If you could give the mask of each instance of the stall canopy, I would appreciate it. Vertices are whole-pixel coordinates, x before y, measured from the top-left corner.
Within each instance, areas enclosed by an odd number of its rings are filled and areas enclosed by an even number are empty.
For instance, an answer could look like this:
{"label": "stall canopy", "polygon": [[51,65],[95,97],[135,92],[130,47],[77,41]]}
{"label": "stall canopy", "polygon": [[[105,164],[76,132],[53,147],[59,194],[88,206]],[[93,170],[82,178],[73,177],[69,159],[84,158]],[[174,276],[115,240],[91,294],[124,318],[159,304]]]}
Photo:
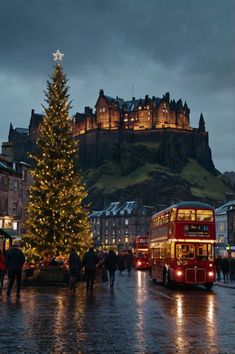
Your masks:
{"label": "stall canopy", "polygon": [[0,235],[4,236],[5,238],[9,238],[13,240],[21,240],[21,236],[18,234],[17,233],[17,232],[12,229],[6,228],[0,228]]}

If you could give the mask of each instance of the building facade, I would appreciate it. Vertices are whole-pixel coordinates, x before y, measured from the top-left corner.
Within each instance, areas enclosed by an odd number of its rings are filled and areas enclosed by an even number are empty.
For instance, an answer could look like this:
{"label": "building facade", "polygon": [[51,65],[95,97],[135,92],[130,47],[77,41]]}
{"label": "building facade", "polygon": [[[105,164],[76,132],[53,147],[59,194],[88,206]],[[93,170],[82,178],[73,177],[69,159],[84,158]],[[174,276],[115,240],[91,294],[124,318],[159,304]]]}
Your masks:
{"label": "building facade", "polygon": [[[217,254],[223,255],[227,255],[229,249],[230,249],[231,245],[235,246],[235,241],[232,245],[233,236],[232,235],[234,229],[235,232],[235,227],[233,228],[232,213],[230,214],[230,211],[235,210],[235,200],[231,200],[221,206],[215,210],[216,233],[216,246]],[[228,221],[228,216],[230,215],[230,221]],[[229,225],[227,224],[230,223]]]}
{"label": "building facade", "polygon": [[20,234],[24,233],[24,229],[25,211],[28,201],[28,188],[31,182],[31,178],[29,175],[29,166],[25,163],[11,163],[5,159],[0,159],[0,247],[1,249],[5,248],[5,244],[7,241],[7,236],[11,237],[12,231],[16,234]]}
{"label": "building facade", "polygon": [[95,211],[89,216],[92,224],[92,231],[94,243],[96,246],[104,249],[113,248],[117,250],[131,249],[136,236],[143,233],[147,233],[149,221],[154,211],[153,207],[140,205],[137,201],[129,201],[125,202],[112,202],[103,210],[99,211]]}

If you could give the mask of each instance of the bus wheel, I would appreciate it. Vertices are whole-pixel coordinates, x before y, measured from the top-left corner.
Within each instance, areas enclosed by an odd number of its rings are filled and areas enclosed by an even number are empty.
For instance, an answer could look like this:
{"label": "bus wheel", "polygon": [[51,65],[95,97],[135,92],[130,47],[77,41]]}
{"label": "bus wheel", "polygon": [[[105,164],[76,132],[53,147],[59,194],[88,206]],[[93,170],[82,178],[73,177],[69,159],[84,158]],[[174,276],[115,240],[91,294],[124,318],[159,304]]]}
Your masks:
{"label": "bus wheel", "polygon": [[206,283],[205,286],[206,290],[210,291],[212,288],[213,284],[211,281],[210,283]]}
{"label": "bus wheel", "polygon": [[165,269],[163,275],[163,283],[165,287],[169,287],[170,285],[170,275],[169,271]]}

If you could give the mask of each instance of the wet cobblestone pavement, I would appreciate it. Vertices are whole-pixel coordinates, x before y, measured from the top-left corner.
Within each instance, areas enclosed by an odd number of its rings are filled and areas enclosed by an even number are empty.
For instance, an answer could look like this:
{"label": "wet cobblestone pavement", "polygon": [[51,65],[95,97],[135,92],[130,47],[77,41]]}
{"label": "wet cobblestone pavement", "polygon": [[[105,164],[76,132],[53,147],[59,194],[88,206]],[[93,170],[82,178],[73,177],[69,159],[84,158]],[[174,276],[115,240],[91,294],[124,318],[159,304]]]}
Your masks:
{"label": "wet cobblestone pavement", "polygon": [[96,284],[93,294],[86,294],[85,284],[80,284],[75,294],[70,293],[69,288],[55,287],[23,287],[20,300],[16,298],[14,292],[8,299],[4,289],[0,298],[0,353],[128,353],[154,353],[158,354],[189,353],[201,354],[208,353],[235,354],[235,289],[231,289],[215,286],[211,292],[207,292],[203,288],[189,289],[182,288],[166,289],[159,285],[149,282],[146,272],[137,271],[128,279],[127,274],[117,275],[116,283],[113,289],[106,284]]}

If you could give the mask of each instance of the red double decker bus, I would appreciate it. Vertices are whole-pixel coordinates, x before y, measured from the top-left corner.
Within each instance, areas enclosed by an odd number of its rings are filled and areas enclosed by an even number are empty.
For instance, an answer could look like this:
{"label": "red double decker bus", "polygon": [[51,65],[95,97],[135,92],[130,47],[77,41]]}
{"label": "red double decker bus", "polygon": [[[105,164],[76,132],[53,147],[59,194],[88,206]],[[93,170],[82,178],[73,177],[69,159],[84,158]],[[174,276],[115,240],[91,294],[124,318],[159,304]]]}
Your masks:
{"label": "red double decker bus", "polygon": [[148,246],[149,248],[149,236],[145,234],[146,235],[140,235],[136,236],[135,241],[133,245],[134,265],[135,269],[148,269],[149,267],[149,252]]}
{"label": "red double decker bus", "polygon": [[181,202],[172,206],[153,215],[150,224],[149,247],[149,265],[150,279],[163,282],[165,286],[169,286],[172,282],[186,284],[203,284],[209,290],[212,288],[215,277],[214,251],[216,239],[214,209],[208,204],[197,202]]}

